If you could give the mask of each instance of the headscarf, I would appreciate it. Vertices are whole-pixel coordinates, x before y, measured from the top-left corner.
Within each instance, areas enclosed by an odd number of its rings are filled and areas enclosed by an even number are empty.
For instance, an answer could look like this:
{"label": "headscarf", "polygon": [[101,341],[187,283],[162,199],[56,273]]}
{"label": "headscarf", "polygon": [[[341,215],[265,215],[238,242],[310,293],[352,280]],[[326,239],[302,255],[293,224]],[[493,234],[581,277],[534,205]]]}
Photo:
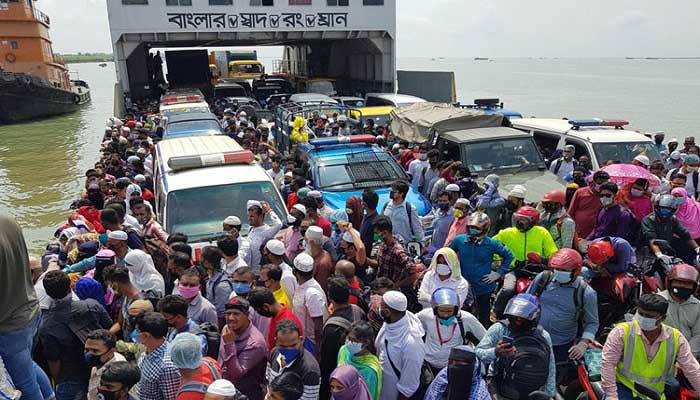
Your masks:
{"label": "headscarf", "polygon": [[161,295],[165,294],[165,288],[163,276],[155,269],[151,256],[141,250],[132,250],[126,254],[124,260],[129,271],[131,282],[136,288],[143,292],[153,291]]}
{"label": "headscarf", "polygon": [[[651,193],[647,190],[649,185],[647,179],[639,178],[633,183],[629,183],[620,190],[615,197],[616,201],[625,207],[629,208],[632,212],[636,220],[640,222],[647,215],[652,211]],[[643,187],[644,192],[641,196],[637,197],[631,195],[631,189],[635,185]]]}
{"label": "headscarf", "polygon": [[352,355],[347,349],[344,344],[339,350],[338,359],[338,366],[347,365],[355,367],[367,386],[372,396],[373,400],[379,400],[381,391],[382,375],[382,367],[377,356],[373,354],[359,355]]}
{"label": "headscarf", "polygon": [[126,213],[129,214],[131,213],[130,206],[130,201],[129,201],[132,197],[132,193],[137,193],[142,196],[142,190],[140,186],[132,183],[126,189],[126,196],[125,200],[126,206]]}
{"label": "headscarf", "polygon": [[9,218],[0,216],[0,286],[0,305],[0,333],[9,333],[25,327],[36,317],[39,310],[39,305],[32,281],[28,252],[21,229],[15,221]]}
{"label": "headscarf", "polygon": [[100,216],[101,214],[99,210],[94,207],[90,206],[83,206],[78,209],[77,213],[84,217],[95,229],[99,233],[104,233],[106,229],[102,226]]}
{"label": "headscarf", "polygon": [[298,200],[301,200],[307,197],[308,193],[312,190],[311,189],[307,187],[303,187],[297,190],[297,194]]}
{"label": "headscarf", "polygon": [[76,235],[78,235],[81,233],[79,229],[75,227],[70,227],[63,229],[60,233],[58,237],[59,241],[63,238],[67,240]]}
{"label": "headscarf", "polygon": [[105,307],[104,294],[102,286],[99,282],[91,278],[87,277],[81,277],[75,284],[75,292],[80,300],[91,299],[95,300]]}
{"label": "headscarf", "polygon": [[684,199],[683,203],[678,206],[675,216],[683,227],[688,231],[692,238],[696,238],[700,237],[700,203],[689,197],[685,188],[675,188],[671,191],[671,195],[682,194]]}
{"label": "headscarf", "polygon": [[[441,370],[430,385],[425,395],[425,400],[491,400],[488,390],[488,386],[481,375],[481,365],[479,360],[475,355],[473,349],[466,345],[461,345],[452,349],[449,356],[450,360],[460,360],[473,362],[472,373],[472,378],[468,381],[464,375],[468,373],[469,367],[461,365],[449,365]],[[462,379],[454,379],[455,375]]]}
{"label": "headscarf", "polygon": [[452,270],[452,278],[457,279],[462,277],[460,264],[458,256],[455,251],[448,247],[444,247],[437,250],[433,256],[429,268],[430,271],[434,271],[437,275],[436,268],[438,256],[442,255],[445,259],[448,266],[449,265]]}
{"label": "headscarf", "polygon": [[343,366],[339,366],[330,374],[330,379],[335,379],[341,383],[345,388],[343,391],[337,392],[332,392],[332,398],[335,400],[372,400],[372,399],[367,386],[363,379],[361,379],[357,369],[352,366],[344,365]]}
{"label": "headscarf", "polygon": [[346,200],[346,209],[352,210],[352,214],[348,214],[348,218],[354,228],[359,230],[361,226],[363,217],[363,213],[362,200],[359,196],[352,196]]}

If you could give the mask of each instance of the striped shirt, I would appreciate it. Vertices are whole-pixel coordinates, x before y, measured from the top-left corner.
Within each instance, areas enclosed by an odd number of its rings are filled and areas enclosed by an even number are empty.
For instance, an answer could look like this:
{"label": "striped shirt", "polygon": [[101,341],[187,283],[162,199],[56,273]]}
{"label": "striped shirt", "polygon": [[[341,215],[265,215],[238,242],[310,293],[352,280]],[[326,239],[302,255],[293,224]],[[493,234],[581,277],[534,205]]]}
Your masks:
{"label": "striped shirt", "polygon": [[303,389],[301,400],[318,400],[320,387],[320,369],[316,360],[312,354],[305,350],[302,356],[298,357],[290,364],[282,367],[281,363],[283,359],[276,347],[271,353],[266,372],[266,376],[267,382],[270,382],[279,375],[286,371],[294,372],[302,377]]}

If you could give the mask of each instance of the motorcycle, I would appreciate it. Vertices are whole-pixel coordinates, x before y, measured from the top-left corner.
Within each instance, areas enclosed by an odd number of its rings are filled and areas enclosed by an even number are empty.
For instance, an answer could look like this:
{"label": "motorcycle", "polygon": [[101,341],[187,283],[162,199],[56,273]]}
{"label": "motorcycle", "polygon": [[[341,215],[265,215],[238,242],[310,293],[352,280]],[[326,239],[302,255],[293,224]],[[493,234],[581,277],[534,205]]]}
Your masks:
{"label": "motorcycle", "polygon": [[[557,398],[565,400],[603,400],[605,396],[600,381],[599,366],[587,365],[585,359],[582,359],[569,362],[574,364],[576,372],[576,377],[570,381],[565,385],[557,384],[558,393]],[[589,343],[589,349],[599,351],[603,348],[600,343]]]}
{"label": "motorcycle", "polygon": [[515,274],[516,278],[516,282],[515,291],[516,294],[525,293],[527,289],[538,274],[546,269],[546,265],[541,264],[537,264],[525,262],[517,262],[511,272]]}

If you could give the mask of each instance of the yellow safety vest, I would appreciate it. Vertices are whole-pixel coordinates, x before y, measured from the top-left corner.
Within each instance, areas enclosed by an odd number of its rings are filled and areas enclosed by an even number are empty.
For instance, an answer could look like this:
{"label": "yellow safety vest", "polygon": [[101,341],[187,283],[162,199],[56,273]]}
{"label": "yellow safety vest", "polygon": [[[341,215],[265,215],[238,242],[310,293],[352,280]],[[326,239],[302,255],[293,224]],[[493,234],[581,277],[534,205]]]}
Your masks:
{"label": "yellow safety vest", "polygon": [[642,384],[653,389],[664,399],[664,387],[667,377],[675,375],[675,363],[679,346],[679,330],[662,324],[663,329],[671,329],[671,335],[661,343],[657,352],[651,361],[648,361],[646,350],[641,335],[636,334],[638,325],[637,320],[621,324],[624,330],[624,335],[623,339],[624,347],[623,359],[616,365],[616,380],[629,388],[636,397],[645,398],[633,388],[635,382]]}

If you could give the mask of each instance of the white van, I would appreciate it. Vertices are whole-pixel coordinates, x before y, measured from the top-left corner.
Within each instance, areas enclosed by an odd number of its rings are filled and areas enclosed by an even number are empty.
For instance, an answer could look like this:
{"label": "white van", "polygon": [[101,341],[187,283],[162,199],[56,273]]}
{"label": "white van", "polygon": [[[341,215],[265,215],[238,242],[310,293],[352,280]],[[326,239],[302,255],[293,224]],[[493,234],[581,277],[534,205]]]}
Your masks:
{"label": "white van", "polygon": [[241,234],[246,235],[249,230],[246,205],[248,200],[267,201],[273,210],[283,222],[287,220],[287,213],[284,202],[273,181],[263,168],[254,162],[254,155],[249,151],[245,150],[234,140],[226,136],[201,136],[177,138],[161,141],[156,148],[156,167],[154,181],[157,211],[163,226],[170,233],[180,232],[189,236],[189,243],[214,242],[222,235],[222,222],[228,216],[238,216],[243,223]]}

